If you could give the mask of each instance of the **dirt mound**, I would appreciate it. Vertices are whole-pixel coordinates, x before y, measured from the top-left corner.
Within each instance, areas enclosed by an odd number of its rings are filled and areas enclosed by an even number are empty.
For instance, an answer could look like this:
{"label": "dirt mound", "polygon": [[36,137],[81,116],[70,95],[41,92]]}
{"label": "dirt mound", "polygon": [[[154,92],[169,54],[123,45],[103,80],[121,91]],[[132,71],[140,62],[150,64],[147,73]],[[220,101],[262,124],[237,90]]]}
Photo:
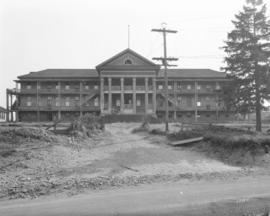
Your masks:
{"label": "dirt mound", "polygon": [[0,129],[0,142],[7,143],[17,143],[17,144],[25,141],[29,141],[38,140],[47,142],[56,141],[56,137],[53,133],[41,128],[33,127],[3,127],[1,128]]}
{"label": "dirt mound", "polygon": [[204,141],[191,147],[196,150],[202,151],[209,156],[220,160],[229,164],[238,165],[254,165],[257,159],[264,156],[269,153],[270,147],[270,137],[266,136],[258,135],[250,136],[252,135],[236,135],[230,136],[227,134],[220,135],[222,134],[207,133],[209,134],[204,135]]}

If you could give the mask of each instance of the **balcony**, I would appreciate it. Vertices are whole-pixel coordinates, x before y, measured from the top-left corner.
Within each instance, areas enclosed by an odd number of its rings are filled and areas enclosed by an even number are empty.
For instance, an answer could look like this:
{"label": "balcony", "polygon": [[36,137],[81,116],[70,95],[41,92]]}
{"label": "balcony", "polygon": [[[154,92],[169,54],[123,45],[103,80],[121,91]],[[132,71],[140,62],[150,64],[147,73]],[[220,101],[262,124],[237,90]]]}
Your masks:
{"label": "balcony", "polygon": [[22,94],[36,94],[37,93],[37,89],[20,89],[19,93]]}
{"label": "balcony", "polygon": [[41,94],[58,94],[58,92],[59,90],[51,88],[40,88],[42,89],[38,89],[38,93]]}
{"label": "balcony", "polygon": [[99,106],[92,106],[94,105],[88,106],[82,106],[80,110],[80,106],[50,106],[46,105],[48,106],[38,106],[40,107],[34,106],[19,106],[18,109],[20,111],[53,111],[59,111],[57,110],[66,111],[87,111],[98,110],[100,109]]}
{"label": "balcony", "polygon": [[124,91],[133,91],[133,86],[124,86]]}
{"label": "balcony", "polygon": [[36,111],[37,109],[37,107],[35,106],[18,106],[18,111]]}
{"label": "balcony", "polygon": [[61,89],[60,93],[61,91],[61,94],[80,94],[80,89],[78,88],[71,88],[69,89]]}

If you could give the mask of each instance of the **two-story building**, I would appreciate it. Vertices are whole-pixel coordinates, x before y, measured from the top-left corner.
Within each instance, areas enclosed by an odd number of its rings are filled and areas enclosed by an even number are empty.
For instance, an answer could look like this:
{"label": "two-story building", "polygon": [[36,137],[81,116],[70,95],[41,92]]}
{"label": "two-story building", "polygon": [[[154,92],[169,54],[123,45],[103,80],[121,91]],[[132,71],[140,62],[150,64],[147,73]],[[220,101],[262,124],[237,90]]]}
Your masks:
{"label": "two-story building", "polygon": [[[163,119],[165,115],[165,107],[164,70],[154,63],[130,49],[126,49],[109,59],[96,66],[96,69],[48,69],[19,76],[16,82],[16,88],[11,90],[7,90],[7,101],[8,121],[51,121],[55,119],[70,120],[86,113],[94,113],[98,115],[124,115],[128,116],[135,115],[144,115],[149,114],[157,117]],[[168,69],[169,113],[170,120],[189,121],[206,121],[208,122],[220,120],[225,121],[231,119],[230,113],[226,112],[225,106],[221,99],[220,94],[222,87],[227,81],[225,73],[215,71],[208,69]]]}

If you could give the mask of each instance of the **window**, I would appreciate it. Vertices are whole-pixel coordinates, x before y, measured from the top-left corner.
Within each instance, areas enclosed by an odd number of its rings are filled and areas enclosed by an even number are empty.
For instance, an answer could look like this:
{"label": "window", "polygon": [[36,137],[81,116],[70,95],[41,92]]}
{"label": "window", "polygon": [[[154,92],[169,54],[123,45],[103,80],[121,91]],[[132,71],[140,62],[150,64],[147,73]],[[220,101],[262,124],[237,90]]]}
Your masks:
{"label": "window", "polygon": [[137,100],[136,103],[137,106],[141,106],[141,100]]}
{"label": "window", "polygon": [[37,84],[37,89],[41,89],[41,85],[39,84]]}
{"label": "window", "polygon": [[70,85],[66,85],[65,88],[67,90],[71,89],[70,88]]}
{"label": "window", "polygon": [[168,89],[172,90],[170,89],[172,89],[172,85],[168,85]]}
{"label": "window", "polygon": [[85,89],[89,90],[87,89],[89,89],[89,85],[85,85]]}
{"label": "window", "polygon": [[120,106],[120,100],[118,98],[116,101],[116,106]]}
{"label": "window", "polygon": [[201,106],[201,102],[199,101],[197,101],[197,107],[200,107]]}
{"label": "window", "polygon": [[29,91],[32,87],[29,83],[26,87]]}
{"label": "window", "polygon": [[219,84],[217,82],[216,86],[216,90],[220,90],[221,88]]}
{"label": "window", "polygon": [[191,85],[187,85],[187,89],[190,90],[191,90]]}
{"label": "window", "polygon": [[158,89],[161,89],[159,90],[163,89],[163,85],[158,85]]}
{"label": "window", "polygon": [[127,61],[126,59],[124,63],[127,65],[132,64],[132,61],[129,59],[127,59]]}
{"label": "window", "polygon": [[98,98],[95,98],[94,101],[94,106],[99,106],[99,102]]}
{"label": "window", "polygon": [[192,98],[190,97],[189,96],[186,100],[187,106],[190,107],[192,106]]}
{"label": "window", "polygon": [[94,89],[97,90],[98,90],[98,85],[94,85]]}
{"label": "window", "polygon": [[65,106],[70,106],[70,102],[69,101],[65,101]]}
{"label": "window", "polygon": [[77,97],[76,95],[75,100],[78,101],[79,99],[78,95]]}
{"label": "window", "polygon": [[177,82],[177,88],[180,89],[181,89],[181,85],[180,82]]}
{"label": "window", "polygon": [[60,86],[58,85],[56,85],[56,89],[59,90],[60,88]]}
{"label": "window", "polygon": [[200,90],[201,88],[201,86],[199,85],[197,85],[197,90]]}
{"label": "window", "polygon": [[31,106],[32,104],[32,102],[31,101],[27,101],[27,106]]}
{"label": "window", "polygon": [[56,101],[56,106],[59,107],[60,106],[60,102]]}

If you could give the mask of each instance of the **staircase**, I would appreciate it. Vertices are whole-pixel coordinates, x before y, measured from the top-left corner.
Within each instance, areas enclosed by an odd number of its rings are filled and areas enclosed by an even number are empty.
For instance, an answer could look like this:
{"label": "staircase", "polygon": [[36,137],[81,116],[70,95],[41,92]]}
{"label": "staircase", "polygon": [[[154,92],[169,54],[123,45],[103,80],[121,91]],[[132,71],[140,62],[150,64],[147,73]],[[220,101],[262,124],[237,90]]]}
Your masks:
{"label": "staircase", "polygon": [[87,102],[93,98],[98,94],[96,93],[92,93],[92,94],[86,97],[84,101],[82,101],[81,105],[83,105]]}
{"label": "staircase", "polygon": [[[168,95],[168,101],[170,102],[177,107],[180,108],[179,104],[178,106],[178,101],[176,100],[174,100],[176,99]],[[165,99],[166,97],[165,93],[161,93],[161,94]]]}

